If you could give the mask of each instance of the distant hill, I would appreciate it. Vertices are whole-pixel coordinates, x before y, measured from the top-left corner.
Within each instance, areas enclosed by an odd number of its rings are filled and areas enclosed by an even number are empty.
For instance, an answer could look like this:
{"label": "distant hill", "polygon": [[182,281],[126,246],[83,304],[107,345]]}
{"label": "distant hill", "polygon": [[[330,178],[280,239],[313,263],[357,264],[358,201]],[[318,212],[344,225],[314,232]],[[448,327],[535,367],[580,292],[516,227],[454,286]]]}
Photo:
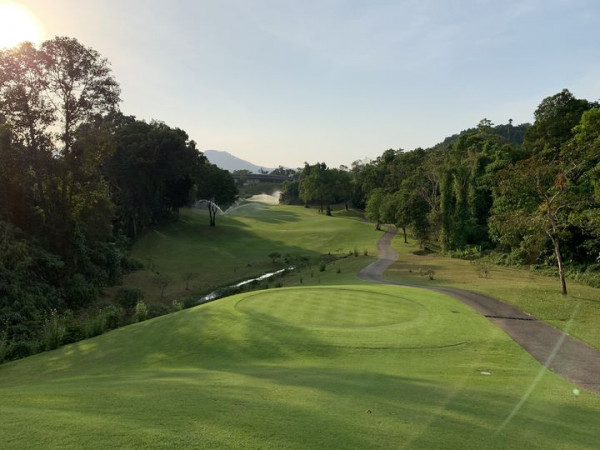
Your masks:
{"label": "distant hill", "polygon": [[207,150],[203,152],[210,162],[221,168],[232,172],[236,170],[248,170],[254,173],[259,173],[261,169],[269,172],[274,169],[256,165],[235,156],[226,151],[212,150]]}

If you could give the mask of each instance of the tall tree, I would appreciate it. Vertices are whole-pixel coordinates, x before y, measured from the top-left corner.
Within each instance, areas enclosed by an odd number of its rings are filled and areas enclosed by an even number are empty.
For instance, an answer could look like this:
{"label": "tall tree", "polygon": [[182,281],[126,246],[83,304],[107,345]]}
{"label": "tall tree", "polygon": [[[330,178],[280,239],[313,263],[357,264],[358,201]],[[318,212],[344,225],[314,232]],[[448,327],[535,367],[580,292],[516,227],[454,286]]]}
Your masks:
{"label": "tall tree", "polygon": [[216,216],[218,211],[219,205],[225,207],[235,201],[238,195],[238,191],[232,176],[227,170],[221,169],[215,165],[211,164],[204,164],[201,168],[197,176],[197,198],[207,200],[207,206],[209,213],[209,225],[212,227],[216,226]]}
{"label": "tall tree", "polygon": [[115,111],[120,100],[120,88],[112,76],[108,61],[92,48],[86,47],[73,38],[65,37],[56,37],[41,44],[40,50],[46,86],[46,93],[50,102],[54,105],[57,122],[61,128],[58,137],[64,146],[63,151],[68,154],[74,141],[74,133],[78,126],[87,121],[96,115]]}
{"label": "tall tree", "polygon": [[498,182],[494,195],[494,215],[490,220],[493,235],[498,242],[514,246],[529,242],[543,243],[541,237],[544,233],[550,240],[558,269],[562,294],[567,295],[567,289],[562,245],[569,236],[576,217],[593,203],[593,189],[589,180],[590,171],[600,162],[600,157],[593,146],[599,132],[594,131],[598,122],[596,104],[574,98],[570,92],[565,90],[557,95],[544,99],[536,111],[536,122],[530,129],[526,139],[535,154],[529,158],[518,162],[499,172]]}

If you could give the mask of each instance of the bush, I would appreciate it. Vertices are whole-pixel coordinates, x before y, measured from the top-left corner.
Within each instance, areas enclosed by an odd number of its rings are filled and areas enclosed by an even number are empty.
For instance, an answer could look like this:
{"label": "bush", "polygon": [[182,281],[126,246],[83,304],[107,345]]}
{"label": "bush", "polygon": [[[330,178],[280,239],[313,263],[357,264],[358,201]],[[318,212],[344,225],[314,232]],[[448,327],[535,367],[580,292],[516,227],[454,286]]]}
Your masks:
{"label": "bush", "polygon": [[174,300],[172,303],[173,310],[175,311],[179,311],[183,309],[184,308],[184,304],[182,301],[178,300]]}
{"label": "bush", "polygon": [[144,294],[140,289],[136,288],[120,288],[117,292],[115,296],[115,300],[119,305],[125,309],[133,309],[139,301],[143,300]]}
{"label": "bush", "polygon": [[71,277],[65,288],[65,296],[68,304],[72,307],[82,307],[88,305],[96,298],[97,292],[96,287],[82,275],[77,273]]}
{"label": "bush", "polygon": [[491,270],[491,265],[488,261],[479,259],[476,259],[471,261],[471,263],[476,273],[478,274],[479,278],[488,278],[490,274]]}
{"label": "bush", "polygon": [[105,329],[108,330],[117,328],[123,324],[124,320],[124,312],[122,308],[116,305],[109,305],[103,310],[105,321]]}
{"label": "bush", "polygon": [[148,308],[146,304],[141,300],[139,300],[136,305],[135,308],[135,313],[134,315],[137,322],[141,322],[147,319],[148,315]]}
{"label": "bush", "polygon": [[14,360],[23,358],[31,355],[36,353],[36,346],[34,343],[25,341],[17,341],[9,344],[6,351],[5,360]]}
{"label": "bush", "polygon": [[121,261],[121,265],[122,267],[125,272],[132,272],[138,270],[140,270],[144,268],[144,264],[141,262],[133,258],[126,256],[124,256]]}
{"label": "bush", "polygon": [[170,308],[169,306],[162,303],[151,303],[147,305],[147,317],[145,318],[151,318],[160,316],[168,314],[170,312]]}
{"label": "bush", "polygon": [[53,309],[45,320],[43,327],[43,341],[45,350],[52,350],[57,348],[62,344],[66,329],[65,320],[57,313],[56,309]]}
{"label": "bush", "polygon": [[8,338],[6,330],[5,332],[1,333],[0,336],[0,363],[2,363],[5,359],[8,352]]}
{"label": "bush", "polygon": [[325,271],[326,267],[326,263],[325,262],[321,262],[319,265],[319,271],[321,272]]}
{"label": "bush", "polygon": [[88,338],[100,335],[106,330],[106,320],[104,312],[100,310],[95,313],[86,317],[82,325],[83,333],[86,338]]}

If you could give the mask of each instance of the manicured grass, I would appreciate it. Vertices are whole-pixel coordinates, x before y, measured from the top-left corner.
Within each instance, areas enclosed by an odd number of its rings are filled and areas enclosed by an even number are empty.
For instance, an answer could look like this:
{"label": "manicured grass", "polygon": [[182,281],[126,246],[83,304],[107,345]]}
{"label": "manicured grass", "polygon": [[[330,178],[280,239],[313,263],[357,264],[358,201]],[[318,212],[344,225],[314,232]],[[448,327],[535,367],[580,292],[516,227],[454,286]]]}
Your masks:
{"label": "manicured grass", "polygon": [[[528,270],[493,265],[488,278],[480,278],[473,264],[468,261],[431,254],[423,256],[415,255],[419,247],[413,240],[408,244],[404,244],[401,237],[397,235],[392,245],[399,255],[399,260],[383,275],[388,279],[414,284],[450,286],[479,292],[506,301],[560,329],[570,326],[567,332],[600,350],[600,289],[594,288],[570,281],[568,283],[569,295],[565,297],[560,292],[559,279],[538,275]],[[434,280],[430,280],[425,276],[419,274],[420,269],[431,269],[435,271]]]}
{"label": "manicured grass", "polygon": [[[0,366],[0,435],[6,448],[123,447],[290,448],[595,448],[598,442],[600,397],[587,392],[575,397],[572,385],[544,369],[492,323],[451,298],[423,290],[393,286],[357,285],[281,289],[247,293],[124,328],[53,351]],[[525,395],[541,369],[541,377],[529,396]],[[523,403],[509,422],[505,421],[523,399]]]}
{"label": "manicured grass", "polygon": [[[366,249],[372,257],[376,255],[376,244],[381,234],[375,231],[373,225],[363,222],[358,214],[352,211],[336,210],[331,218],[314,210],[297,206],[274,206],[253,202],[245,204],[225,215],[217,215],[217,227],[208,227],[208,215],[204,210],[190,209],[182,210],[180,220],[144,235],[134,246],[131,254],[146,265],[147,270],[136,272],[125,279],[125,286],[138,287],[145,291],[147,300],[154,301],[160,299],[160,288],[156,284],[156,271],[170,280],[165,290],[165,299],[170,301],[207,292],[217,287],[256,276],[282,266],[281,261],[285,255],[304,256],[314,260],[323,254],[348,254],[356,249],[361,256]],[[186,291],[183,277],[186,272],[195,274]],[[276,251],[283,256],[275,266],[268,255]],[[318,264],[314,263],[313,271],[318,271]]]}

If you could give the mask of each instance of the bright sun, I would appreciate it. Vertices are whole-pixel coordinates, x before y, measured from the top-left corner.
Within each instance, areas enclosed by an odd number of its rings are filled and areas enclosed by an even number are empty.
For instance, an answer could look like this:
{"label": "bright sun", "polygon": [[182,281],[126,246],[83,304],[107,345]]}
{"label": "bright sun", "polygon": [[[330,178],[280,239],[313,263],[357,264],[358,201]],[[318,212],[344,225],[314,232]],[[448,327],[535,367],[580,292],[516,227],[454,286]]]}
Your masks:
{"label": "bright sun", "polygon": [[0,48],[12,47],[24,41],[29,41],[35,44],[39,43],[41,39],[41,30],[39,25],[33,16],[29,14],[26,10],[15,4],[0,2]]}

